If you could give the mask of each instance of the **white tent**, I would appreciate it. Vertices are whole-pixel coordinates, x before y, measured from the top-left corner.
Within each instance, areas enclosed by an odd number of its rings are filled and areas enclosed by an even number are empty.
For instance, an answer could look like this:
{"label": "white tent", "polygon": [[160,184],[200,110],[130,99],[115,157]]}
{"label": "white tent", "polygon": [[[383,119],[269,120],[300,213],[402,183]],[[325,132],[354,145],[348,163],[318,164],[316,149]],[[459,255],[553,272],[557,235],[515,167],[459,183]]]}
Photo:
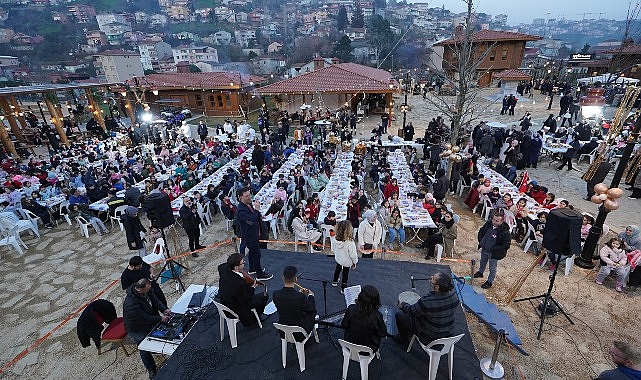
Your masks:
{"label": "white tent", "polygon": [[608,82],[621,84],[624,83],[628,84],[635,83],[639,82],[639,79],[630,78],[624,77],[618,77],[614,74],[608,74],[610,73],[592,77],[590,77],[577,79],[577,81],[584,84],[589,83],[593,83],[597,82],[606,83]]}

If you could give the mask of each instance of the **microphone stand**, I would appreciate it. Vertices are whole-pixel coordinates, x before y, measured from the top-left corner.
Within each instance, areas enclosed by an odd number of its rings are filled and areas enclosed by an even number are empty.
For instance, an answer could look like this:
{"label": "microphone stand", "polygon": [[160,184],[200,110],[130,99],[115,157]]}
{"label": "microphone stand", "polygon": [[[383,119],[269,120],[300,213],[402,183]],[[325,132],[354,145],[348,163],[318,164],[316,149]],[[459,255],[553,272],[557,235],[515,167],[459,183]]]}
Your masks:
{"label": "microphone stand", "polygon": [[[324,316],[319,319],[323,319],[328,316],[327,309],[327,285],[329,281],[325,279],[320,279],[304,278],[300,277],[297,279],[307,281],[318,282],[322,283],[323,289],[323,298],[324,312]],[[338,346],[333,336],[329,331],[329,326],[323,325],[319,325],[318,329],[324,329],[327,333],[336,349]]]}

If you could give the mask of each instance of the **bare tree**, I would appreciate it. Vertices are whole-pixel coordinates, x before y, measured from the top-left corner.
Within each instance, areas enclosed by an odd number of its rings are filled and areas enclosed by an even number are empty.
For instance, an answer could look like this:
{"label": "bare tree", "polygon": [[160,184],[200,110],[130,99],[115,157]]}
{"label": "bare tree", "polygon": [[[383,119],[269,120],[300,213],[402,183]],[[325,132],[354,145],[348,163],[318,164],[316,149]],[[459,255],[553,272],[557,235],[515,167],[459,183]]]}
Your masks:
{"label": "bare tree", "polygon": [[454,43],[445,45],[443,56],[447,56],[446,52],[451,53],[453,58],[451,62],[444,60],[444,64],[449,66],[445,68],[446,75],[444,80],[456,91],[455,101],[452,106],[449,97],[433,96],[426,96],[426,101],[436,108],[445,116],[451,120],[451,128],[450,141],[454,146],[459,136],[460,128],[480,118],[485,108],[476,102],[481,90],[477,85],[478,79],[478,70],[479,66],[495,44],[487,46],[480,44],[475,44],[473,40],[474,28],[472,20],[473,14],[473,0],[463,0],[467,6],[467,11],[463,28],[454,38]]}

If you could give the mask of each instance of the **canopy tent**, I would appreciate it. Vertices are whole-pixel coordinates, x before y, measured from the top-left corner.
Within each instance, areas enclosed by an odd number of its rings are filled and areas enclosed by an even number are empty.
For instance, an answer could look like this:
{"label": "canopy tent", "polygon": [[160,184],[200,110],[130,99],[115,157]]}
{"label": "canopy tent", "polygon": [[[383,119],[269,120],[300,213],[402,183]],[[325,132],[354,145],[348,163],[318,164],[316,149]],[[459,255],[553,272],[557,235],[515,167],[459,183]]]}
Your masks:
{"label": "canopy tent", "polygon": [[639,79],[624,77],[617,76],[614,74],[607,73],[602,75],[591,77],[577,79],[577,81],[583,84],[600,82],[603,83],[608,83],[608,82],[621,84],[625,83],[628,84],[635,83],[639,82]]}

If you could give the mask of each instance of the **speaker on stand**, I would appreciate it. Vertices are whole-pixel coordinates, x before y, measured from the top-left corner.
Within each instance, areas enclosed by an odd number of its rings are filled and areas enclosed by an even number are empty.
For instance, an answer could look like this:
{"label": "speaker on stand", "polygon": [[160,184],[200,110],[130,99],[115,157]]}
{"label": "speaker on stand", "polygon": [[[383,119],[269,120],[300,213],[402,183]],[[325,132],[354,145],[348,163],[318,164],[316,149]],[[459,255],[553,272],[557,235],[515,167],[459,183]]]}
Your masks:
{"label": "speaker on stand", "polygon": [[[152,226],[159,229],[165,246],[165,251],[167,255],[167,259],[157,278],[171,279],[175,281],[176,285],[176,290],[180,290],[185,291],[185,287],[180,277],[180,269],[176,269],[179,267],[186,270],[187,267],[175,261],[171,256],[165,232],[165,228],[171,227],[175,224],[175,220],[170,200],[167,194],[163,192],[153,192],[146,196],[145,201],[147,208],[147,214]],[[169,275],[166,274],[168,271]]]}
{"label": "speaker on stand", "polygon": [[583,216],[579,212],[566,208],[552,210],[548,215],[545,228],[543,232],[543,247],[547,249],[551,255],[551,260],[554,266],[553,272],[550,276],[549,286],[546,293],[540,295],[523,298],[513,301],[518,302],[539,299],[543,299],[537,308],[540,319],[540,323],[536,339],[540,339],[544,322],[546,317],[561,312],[571,324],[575,324],[552,295],[552,292],[560,261],[574,254],[581,252],[580,236],[580,232]]}

